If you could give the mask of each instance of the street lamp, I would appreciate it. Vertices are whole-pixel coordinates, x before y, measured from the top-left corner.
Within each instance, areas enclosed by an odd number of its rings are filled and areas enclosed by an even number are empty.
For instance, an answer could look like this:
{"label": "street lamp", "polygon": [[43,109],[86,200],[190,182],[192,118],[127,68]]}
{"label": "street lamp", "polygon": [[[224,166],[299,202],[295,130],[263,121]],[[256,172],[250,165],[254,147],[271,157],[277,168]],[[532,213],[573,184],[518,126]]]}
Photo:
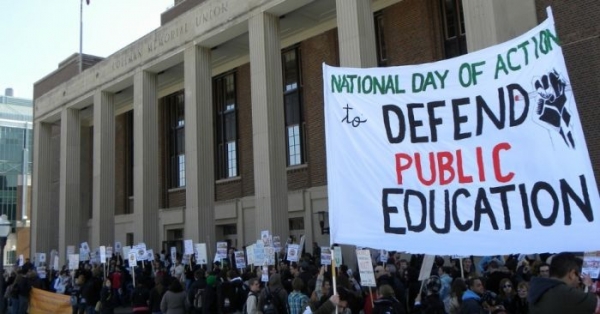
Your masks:
{"label": "street lamp", "polygon": [[11,222],[6,218],[8,217],[4,214],[0,216],[0,293],[3,293],[0,296],[0,312],[4,313],[5,307],[4,290],[4,248],[7,242],[7,238],[11,231]]}

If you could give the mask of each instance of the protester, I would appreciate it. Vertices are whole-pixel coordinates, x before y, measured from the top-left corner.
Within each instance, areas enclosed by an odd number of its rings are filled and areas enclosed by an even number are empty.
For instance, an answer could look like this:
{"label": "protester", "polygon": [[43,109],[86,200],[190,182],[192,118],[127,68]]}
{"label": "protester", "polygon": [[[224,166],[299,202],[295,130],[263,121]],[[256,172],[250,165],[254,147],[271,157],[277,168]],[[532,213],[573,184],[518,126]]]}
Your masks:
{"label": "protester", "polygon": [[[600,313],[600,302],[598,298],[594,293],[596,291],[585,292],[579,289],[582,263],[581,259],[570,253],[561,253],[554,256],[550,265],[550,278],[538,277],[532,277],[528,298],[531,314],[544,313]],[[591,287],[593,283],[588,274],[583,275],[583,284],[588,287]]]}
{"label": "protester", "polygon": [[309,299],[306,295],[301,292],[304,287],[304,284],[301,278],[293,278],[292,285],[293,291],[289,294],[288,298],[288,302],[289,310],[290,314],[299,314],[303,313],[306,307],[309,303]]}
{"label": "protester", "polygon": [[160,307],[163,314],[186,314],[186,294],[183,288],[182,283],[176,278],[171,281],[168,291],[164,295]]}
{"label": "protester", "polygon": [[112,288],[112,281],[108,278],[104,281],[104,285],[101,291],[100,296],[100,300],[101,304],[100,313],[103,314],[113,314],[114,310],[117,305],[117,301]]}
{"label": "protester", "polygon": [[251,278],[248,282],[249,288],[250,286],[250,291],[246,300],[245,311],[243,311],[243,314],[260,314],[261,312],[258,306],[258,298],[260,291],[260,281],[256,278]]}

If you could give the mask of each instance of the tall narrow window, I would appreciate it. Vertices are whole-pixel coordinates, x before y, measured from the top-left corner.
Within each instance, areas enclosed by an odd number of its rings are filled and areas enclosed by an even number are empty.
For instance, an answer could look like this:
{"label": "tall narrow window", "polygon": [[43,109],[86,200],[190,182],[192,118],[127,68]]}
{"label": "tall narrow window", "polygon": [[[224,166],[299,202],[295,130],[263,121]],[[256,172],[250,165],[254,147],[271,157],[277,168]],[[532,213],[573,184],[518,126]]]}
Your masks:
{"label": "tall narrow window", "polygon": [[467,53],[464,19],[462,0],[442,0],[442,10],[444,38],[445,58],[450,58],[462,55]]}
{"label": "tall narrow window", "polygon": [[216,158],[217,162],[216,173],[217,179],[224,179],[238,176],[238,151],[237,132],[236,99],[235,72],[231,72],[215,78],[213,86],[214,90],[213,96],[215,104],[216,120]]}
{"label": "tall narrow window", "polygon": [[166,96],[165,102],[168,107],[169,117],[169,147],[170,159],[169,188],[175,188],[184,187],[186,182],[185,177],[185,137],[184,92],[182,91]]}
{"label": "tall narrow window", "polygon": [[387,66],[387,49],[384,34],[384,25],[383,12],[378,10],[374,15],[376,45],[378,66],[382,67]]}
{"label": "tall narrow window", "polygon": [[286,138],[287,144],[287,162],[288,166],[293,166],[302,164],[306,162],[304,144],[304,121],[301,91],[300,54],[298,47],[295,47],[282,52],[283,72],[283,85],[285,113]]}

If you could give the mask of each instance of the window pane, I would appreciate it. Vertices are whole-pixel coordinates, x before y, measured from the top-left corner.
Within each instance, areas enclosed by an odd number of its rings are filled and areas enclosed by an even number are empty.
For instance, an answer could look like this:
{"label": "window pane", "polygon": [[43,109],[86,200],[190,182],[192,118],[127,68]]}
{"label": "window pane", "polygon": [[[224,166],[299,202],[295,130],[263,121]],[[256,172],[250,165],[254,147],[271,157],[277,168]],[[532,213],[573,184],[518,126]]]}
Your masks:
{"label": "window pane", "polygon": [[216,140],[216,168],[217,179],[233,177],[238,176],[237,165],[237,131],[236,98],[235,73],[229,73],[214,79],[214,95],[213,95],[216,120],[215,132]]}
{"label": "window pane", "polygon": [[375,16],[375,29],[377,49],[378,63],[379,66],[383,66],[387,65],[387,48],[385,40],[384,31],[384,21],[382,12],[378,12]]}
{"label": "window pane", "polygon": [[286,121],[286,125],[299,124],[301,121],[299,95],[296,91],[293,93],[289,93],[284,96],[285,108]]}
{"label": "window pane", "polygon": [[444,8],[445,30],[446,39],[456,37],[456,19],[455,0],[444,0]]}
{"label": "window pane", "polygon": [[301,153],[300,128],[300,125],[295,125],[287,127],[288,137],[288,148],[289,166],[298,165],[302,163]]}
{"label": "window pane", "polygon": [[298,65],[296,57],[296,50],[294,49],[289,51],[284,54],[284,91],[288,91],[293,90],[298,88],[298,81],[299,76],[298,71]]}
{"label": "window pane", "polygon": [[185,186],[186,182],[185,171],[185,154],[184,156],[183,154],[178,156],[179,174],[178,186],[181,187]]}
{"label": "window pane", "polygon": [[227,156],[228,164],[227,162],[228,172],[228,177],[235,177],[238,175],[237,168],[237,146],[235,141],[232,141],[227,143]]}

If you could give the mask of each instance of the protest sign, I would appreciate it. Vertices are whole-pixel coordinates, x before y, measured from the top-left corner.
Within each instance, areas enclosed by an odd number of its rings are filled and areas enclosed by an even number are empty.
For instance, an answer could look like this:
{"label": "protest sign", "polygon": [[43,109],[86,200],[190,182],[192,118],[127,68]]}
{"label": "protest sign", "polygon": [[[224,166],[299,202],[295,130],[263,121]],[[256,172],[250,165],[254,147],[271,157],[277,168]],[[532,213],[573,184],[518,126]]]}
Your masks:
{"label": "protest sign", "polygon": [[241,269],[247,268],[246,267],[246,262],[245,258],[244,251],[234,251],[235,259],[236,268]]}
{"label": "protest sign", "polygon": [[600,251],[594,252],[584,252],[583,262],[582,273],[589,274],[592,280],[597,280],[600,273]]}
{"label": "protest sign", "polygon": [[252,244],[246,247],[246,252],[247,260],[249,265],[256,265],[254,257],[254,244]]}
{"label": "protest sign", "polygon": [[254,261],[254,265],[257,265],[262,266],[266,262],[265,251],[264,243],[262,240],[258,240],[254,246],[253,245]]}
{"label": "protest sign", "polygon": [[363,286],[376,287],[376,281],[374,276],[374,272],[372,262],[371,255],[369,250],[356,250],[357,262],[359,270],[360,280],[360,284]]}
{"label": "protest sign", "polygon": [[339,265],[342,265],[342,250],[340,246],[334,246],[333,248],[334,260],[335,258],[335,263],[339,268]]}
{"label": "protest sign", "polygon": [[[600,231],[600,199],[570,81],[551,13],[549,18],[530,31],[507,42],[452,59],[420,65],[378,68],[337,68],[323,65],[330,238],[331,243],[348,244],[372,248],[442,255],[494,255],[498,254],[598,250],[596,241],[584,241]],[[356,223],[356,217],[361,217],[360,225]],[[561,241],[552,241],[559,235]]]}
{"label": "protest sign", "polygon": [[420,281],[428,279],[430,277],[434,262],[436,256],[432,255],[425,255],[423,258],[423,262],[422,262],[420,271],[418,279]]}
{"label": "protest sign", "polygon": [[188,254],[190,255],[194,254],[194,251],[193,240],[189,239],[190,240],[184,240],[184,254]]}
{"label": "protest sign", "polygon": [[154,254],[153,249],[150,249],[146,250],[146,260],[149,261],[154,261],[155,257]]}
{"label": "protest sign", "polygon": [[77,254],[69,254],[68,259],[68,264],[69,270],[77,270],[79,267],[79,257],[81,257]]}
{"label": "protest sign", "polygon": [[100,262],[102,263],[106,263],[107,257],[106,250],[106,246],[100,246],[99,248],[100,258]]}
{"label": "protest sign", "polygon": [[204,243],[197,243],[196,246],[195,251],[196,249],[196,260],[197,264],[205,265],[206,264],[208,259],[207,254],[206,244]]}
{"label": "protest sign", "polygon": [[227,242],[217,242],[216,258],[217,260],[221,260],[227,258],[227,254],[228,246]]}
{"label": "protest sign", "polygon": [[287,254],[287,260],[291,262],[298,262],[299,260],[300,247],[299,244],[290,244],[288,245]]}
{"label": "protest sign", "polygon": [[331,265],[332,258],[331,257],[331,251],[329,247],[322,247],[321,250],[321,255],[320,257],[322,266],[323,265]]}
{"label": "protest sign", "polygon": [[121,253],[122,247],[121,242],[115,242],[114,248],[116,253]]}

